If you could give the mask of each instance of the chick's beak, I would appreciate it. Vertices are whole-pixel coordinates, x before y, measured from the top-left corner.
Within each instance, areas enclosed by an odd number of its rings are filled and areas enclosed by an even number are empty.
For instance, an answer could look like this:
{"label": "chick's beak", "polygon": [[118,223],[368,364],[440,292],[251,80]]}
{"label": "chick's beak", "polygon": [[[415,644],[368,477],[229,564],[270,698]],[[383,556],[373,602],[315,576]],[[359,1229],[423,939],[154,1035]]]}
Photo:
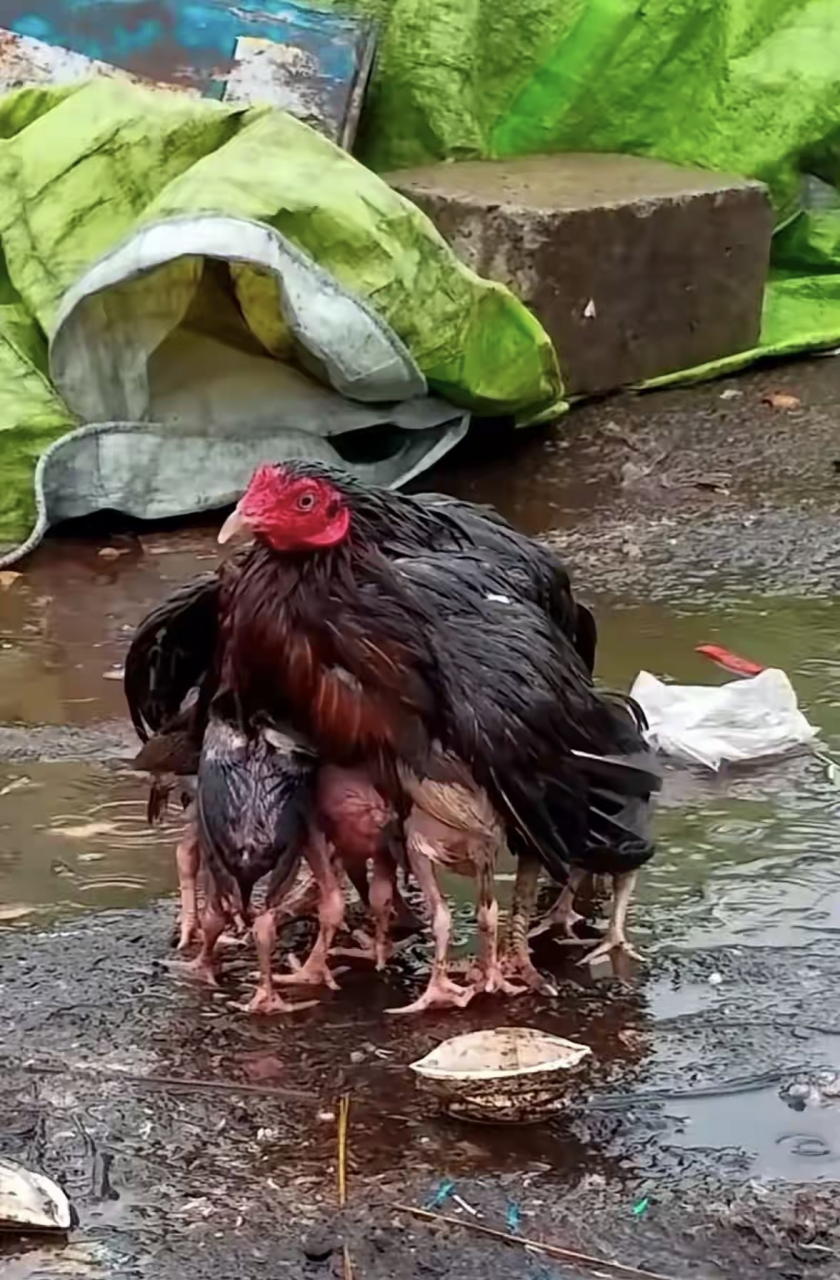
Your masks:
{"label": "chick's beak", "polygon": [[236,538],[250,534],[252,530],[251,523],[238,506],[237,506],[225,521],[220,530],[217,538],[218,544],[225,544]]}

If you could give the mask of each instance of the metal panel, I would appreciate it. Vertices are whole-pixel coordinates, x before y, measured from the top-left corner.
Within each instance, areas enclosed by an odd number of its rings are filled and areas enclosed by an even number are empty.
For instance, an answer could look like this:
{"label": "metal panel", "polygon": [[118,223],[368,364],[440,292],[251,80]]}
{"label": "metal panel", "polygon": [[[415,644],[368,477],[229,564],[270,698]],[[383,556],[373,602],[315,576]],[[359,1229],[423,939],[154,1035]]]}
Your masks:
{"label": "metal panel", "polygon": [[[0,83],[4,88],[26,83],[64,82],[91,73],[114,74],[113,68],[121,68],[136,78],[190,90],[205,96],[246,103],[266,101],[279,105],[346,148],[352,144],[375,47],[375,29],[371,22],[304,7],[285,0],[241,0],[235,7],[220,0],[53,0],[40,0],[37,13],[26,9],[19,0],[0,0],[0,26],[9,29],[0,36]],[[53,46],[54,54],[44,53],[44,45]]]}

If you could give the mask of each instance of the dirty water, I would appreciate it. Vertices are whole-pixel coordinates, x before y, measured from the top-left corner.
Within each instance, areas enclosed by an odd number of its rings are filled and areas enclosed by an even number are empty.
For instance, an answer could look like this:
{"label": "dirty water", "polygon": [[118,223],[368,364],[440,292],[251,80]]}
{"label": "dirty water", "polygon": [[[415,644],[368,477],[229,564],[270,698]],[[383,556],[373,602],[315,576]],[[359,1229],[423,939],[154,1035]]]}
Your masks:
{"label": "dirty water", "polygon": [[[463,1013],[404,1024],[383,1011],[408,999],[428,952],[411,950],[385,979],[354,968],[319,1007],[283,1021],[248,1019],[231,1007],[250,990],[251,955],[231,951],[221,993],[199,991],[169,968],[176,821],[153,833],[144,826],[144,788],[126,766],[132,737],[121,737],[120,664],[132,623],[169,587],[215,560],[212,521],[190,529],[49,542],[20,578],[0,590],[0,718],[17,734],[0,767],[0,1149],[61,1175],[79,1206],[82,1223],[70,1250],[8,1254],[4,1274],[15,1280],[39,1276],[342,1275],[339,1239],[349,1242],[358,1276],[567,1276],[577,1271],[460,1236],[430,1235],[394,1205],[429,1202],[445,1178],[488,1225],[504,1227],[514,1203],[524,1232],[677,1276],[834,1276],[840,1251],[840,1212],[834,1206],[840,1162],[840,792],[824,760],[809,754],[716,777],[671,767],[658,816],[659,854],[643,875],[630,926],[647,962],[589,974],[567,948],[545,943],[538,959],[559,978],[559,1000],[528,999],[504,1006],[504,1018],[589,1042],[595,1055],[570,1088],[568,1112],[556,1123],[515,1132],[447,1123],[417,1091],[404,1066],[447,1034],[499,1023],[499,1005],[484,1000]],[[699,589],[685,577],[656,598],[639,591],[589,593],[600,627],[599,676],[625,689],[641,667],[687,684],[725,680],[694,648],[709,641],[789,673],[826,756],[840,760],[840,606],[831,593],[764,595],[751,575],[730,575],[726,591],[714,591],[714,564]],[[342,1093],[351,1095],[350,1200],[342,1216],[335,1204],[335,1104]],[[579,514],[580,495],[555,484],[550,508],[505,513],[562,535]],[[469,886],[453,881],[460,937],[469,935]],[[312,1232],[326,1239],[324,1266],[305,1257]],[[500,500],[492,483],[477,493],[471,481],[464,496]],[[438,1208],[468,1221],[471,1215],[448,1198]],[[591,486],[590,512],[609,497],[603,486]],[[443,478],[459,488],[457,466]]]}

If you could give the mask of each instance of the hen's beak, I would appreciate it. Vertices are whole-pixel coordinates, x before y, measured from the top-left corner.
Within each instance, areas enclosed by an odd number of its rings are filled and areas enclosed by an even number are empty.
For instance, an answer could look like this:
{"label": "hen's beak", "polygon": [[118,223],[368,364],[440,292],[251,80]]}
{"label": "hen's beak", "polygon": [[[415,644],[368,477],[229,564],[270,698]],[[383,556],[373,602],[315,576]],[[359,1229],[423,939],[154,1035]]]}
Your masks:
{"label": "hen's beak", "polygon": [[219,544],[225,544],[234,539],[252,533],[251,523],[237,506],[225,521],[219,532],[217,540]]}

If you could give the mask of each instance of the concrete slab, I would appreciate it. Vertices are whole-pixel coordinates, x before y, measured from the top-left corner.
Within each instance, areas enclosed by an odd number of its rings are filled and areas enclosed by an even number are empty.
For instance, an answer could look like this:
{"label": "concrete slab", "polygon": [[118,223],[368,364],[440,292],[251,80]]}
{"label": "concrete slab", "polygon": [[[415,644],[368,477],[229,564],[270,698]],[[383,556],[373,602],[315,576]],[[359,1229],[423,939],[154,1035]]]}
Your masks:
{"label": "concrete slab", "polygon": [[705,362],[753,346],[758,336],[762,295],[769,255],[773,216],[763,184],[629,156],[581,154],[524,157],[503,161],[445,164],[386,175],[393,186],[420,206],[461,256],[477,273],[510,286],[537,315],[555,342],[570,392],[599,392]]}

